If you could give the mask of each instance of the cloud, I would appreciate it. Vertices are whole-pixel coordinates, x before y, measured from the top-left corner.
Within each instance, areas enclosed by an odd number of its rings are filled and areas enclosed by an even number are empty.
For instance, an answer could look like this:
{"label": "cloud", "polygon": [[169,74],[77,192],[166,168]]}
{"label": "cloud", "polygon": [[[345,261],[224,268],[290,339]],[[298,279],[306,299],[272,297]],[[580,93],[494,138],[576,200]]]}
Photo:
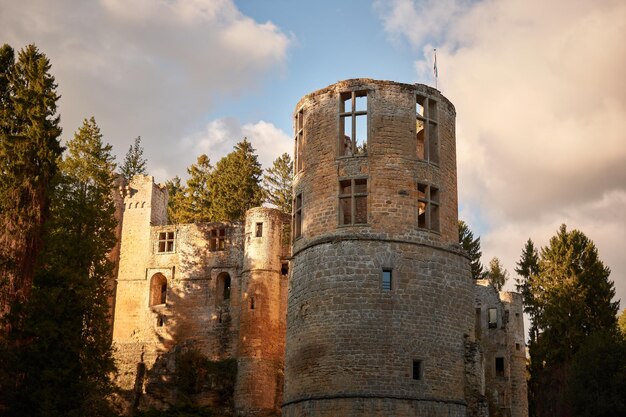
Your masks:
{"label": "cloud", "polygon": [[222,157],[231,152],[236,144],[244,138],[247,138],[255,149],[263,168],[271,167],[274,160],[283,153],[292,153],[293,139],[286,133],[269,122],[261,121],[254,123],[241,124],[235,118],[223,118],[209,122],[203,130],[185,138],[183,142],[185,148],[194,155],[207,154],[214,165]]}
{"label": "cloud", "polygon": [[59,106],[65,138],[70,138],[85,117],[94,115],[105,136],[121,157],[135,137],[141,134],[151,172],[170,175],[184,171],[184,164],[172,163],[171,156],[181,153],[180,138],[190,134],[198,122],[211,108],[217,98],[257,88],[264,78],[284,66],[291,39],[271,22],[257,22],[239,11],[232,0],[107,0],[78,2],[70,0],[17,2],[10,0],[0,0],[0,33],[4,41],[18,49],[33,41],[50,58],[61,98]]}
{"label": "cloud", "polygon": [[[493,256],[499,256],[511,272],[526,239],[531,236],[537,244],[546,244],[562,222],[581,230],[599,246],[601,257],[612,269],[619,297],[626,301],[626,260],[623,256],[626,226],[626,58],[622,43],[626,36],[626,3],[615,0],[588,2],[523,0],[481,1],[477,2],[451,1],[436,4],[399,0],[375,5],[392,38],[403,38],[424,55],[415,64],[417,79],[432,80],[432,48],[437,47],[440,90],[457,106],[459,196],[464,213],[485,222],[482,239],[485,264]],[[432,18],[442,15],[441,26],[434,28]]]}

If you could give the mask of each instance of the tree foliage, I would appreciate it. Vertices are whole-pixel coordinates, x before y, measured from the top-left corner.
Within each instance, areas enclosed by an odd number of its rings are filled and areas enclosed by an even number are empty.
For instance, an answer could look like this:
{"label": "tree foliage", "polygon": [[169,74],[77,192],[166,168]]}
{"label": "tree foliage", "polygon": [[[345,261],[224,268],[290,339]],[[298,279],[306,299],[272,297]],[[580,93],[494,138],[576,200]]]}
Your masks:
{"label": "tree foliage", "polygon": [[529,315],[530,323],[529,335],[531,341],[535,340],[537,336],[536,317],[538,313],[536,304],[531,289],[531,280],[539,274],[539,255],[538,251],[535,247],[533,241],[529,238],[526,243],[522,252],[520,259],[516,264],[515,272],[520,276],[516,280],[516,290],[522,295],[524,307],[524,312]]}
{"label": "tree foliage", "polygon": [[57,171],[57,161],[62,151],[59,139],[61,132],[57,110],[58,97],[54,78],[50,73],[51,66],[48,58],[33,45],[29,45],[20,51],[15,62],[12,48],[5,44],[0,51],[0,226],[0,276],[5,277],[4,299],[0,301],[5,310],[13,300],[24,301],[28,298],[34,274],[36,261],[42,245],[41,236],[43,226],[48,217],[50,192],[53,178]]}
{"label": "tree foliage", "polygon": [[[188,169],[189,178],[183,194],[179,199],[181,201],[174,201],[171,221],[178,220],[182,223],[205,222],[214,221],[215,216],[213,212],[212,193],[211,191],[214,171],[208,156],[204,154],[199,156],[196,163],[191,165]],[[174,209],[178,206],[178,211]]]}
{"label": "tree foliage", "polygon": [[490,283],[497,291],[501,291],[509,276],[508,272],[501,263],[497,257],[494,257],[490,262],[486,274],[486,278]]}
{"label": "tree foliage", "polygon": [[626,339],[626,309],[622,311],[622,312],[618,319],[618,327],[624,338]]}
{"label": "tree foliage", "polygon": [[8,406],[7,416],[112,416],[106,397],[114,390],[109,376],[115,369],[110,341],[109,309],[108,302],[112,265],[107,256],[115,241],[114,203],[111,195],[114,165],[110,146],[102,143],[100,131],[93,119],[87,120],[68,144],[68,152],[61,164],[61,173],[52,199],[50,220],[46,226],[45,242],[30,301],[22,304],[12,312],[13,340],[26,341],[7,350],[12,359],[5,372],[17,381],[10,390],[5,391],[4,403]]}
{"label": "tree foliage", "polygon": [[260,206],[263,201],[263,190],[260,184],[262,173],[262,169],[254,149],[249,141],[245,137],[244,140],[236,144],[234,150],[219,161],[212,176],[210,191],[212,196],[213,221],[231,221],[242,220],[247,210],[253,207]]}
{"label": "tree foliage", "polygon": [[566,225],[562,225],[547,247],[542,248],[539,263],[539,271],[537,275],[531,275],[530,284],[533,299],[536,304],[536,323],[538,336],[530,346],[531,359],[530,372],[530,397],[537,416],[563,415],[570,412],[571,405],[566,398],[568,376],[573,358],[591,334],[605,331],[614,332],[616,328],[616,315],[619,303],[611,301],[615,294],[613,283],[609,278],[610,270],[600,260],[595,245],[581,232],[577,230],[567,231]]}
{"label": "tree foliage", "polygon": [[604,331],[594,333],[584,341],[579,350],[574,356],[568,381],[568,392],[574,417],[603,417],[626,416],[626,340],[614,332]]}
{"label": "tree foliage", "polygon": [[459,233],[459,242],[463,248],[468,254],[470,258],[470,263],[472,278],[476,280],[484,278],[483,267],[480,260],[482,253],[480,247],[480,237],[475,238],[473,233],[465,222],[460,219],[458,223]]}
{"label": "tree foliage", "polygon": [[141,138],[139,135],[134,141],[133,145],[131,145],[125,156],[124,162],[120,168],[120,174],[129,182],[135,175],[140,174],[147,175],[147,160],[143,156],[143,148],[141,145]]}
{"label": "tree foliage", "polygon": [[185,201],[185,194],[186,190],[184,185],[181,182],[180,177],[176,176],[172,179],[166,181],[165,185],[168,192],[168,206],[167,211],[169,224],[175,224],[184,223],[182,216],[183,208]]}
{"label": "tree foliage", "polygon": [[284,153],[274,160],[272,167],[267,169],[263,177],[263,181],[266,197],[266,201],[286,213],[291,213],[292,209],[292,193],[293,171],[293,161],[288,153]]}

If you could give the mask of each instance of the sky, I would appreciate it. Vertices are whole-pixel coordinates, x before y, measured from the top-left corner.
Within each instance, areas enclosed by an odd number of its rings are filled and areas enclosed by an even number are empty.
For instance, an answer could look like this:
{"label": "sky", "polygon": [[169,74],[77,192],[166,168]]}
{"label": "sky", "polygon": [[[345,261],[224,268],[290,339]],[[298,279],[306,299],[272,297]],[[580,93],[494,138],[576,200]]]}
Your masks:
{"label": "sky", "polygon": [[214,164],[245,136],[252,142],[265,168],[280,154],[293,151],[292,111],[302,96],[340,80],[361,77],[434,85],[433,49],[437,48],[438,87],[457,107],[457,154],[460,216],[481,239],[484,265],[496,255],[512,275],[506,288],[513,289],[514,268],[526,240],[531,237],[537,246],[545,246],[561,224],[581,230],[597,245],[602,261],[611,268],[618,298],[626,308],[626,41],[626,3],[622,0],[372,0],[89,0],[0,0],[0,40],[18,49],[33,42],[50,58],[58,86],[63,141],[69,140],[85,118],[94,116],[120,162],[136,136],[141,136],[150,173],[162,182],[176,175],[186,178],[186,168],[205,152]]}

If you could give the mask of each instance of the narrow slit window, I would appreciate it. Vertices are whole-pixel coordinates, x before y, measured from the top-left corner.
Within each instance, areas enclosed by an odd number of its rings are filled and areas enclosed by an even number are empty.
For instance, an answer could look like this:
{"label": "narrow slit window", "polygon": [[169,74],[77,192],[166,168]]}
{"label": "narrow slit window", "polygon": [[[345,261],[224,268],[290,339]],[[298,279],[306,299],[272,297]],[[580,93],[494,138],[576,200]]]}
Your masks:
{"label": "narrow slit window", "polygon": [[303,130],[304,122],[304,110],[302,109],[297,112],[295,119],[295,162],[294,166],[296,174],[303,170],[303,160],[304,138],[304,128]]}
{"label": "narrow slit window", "polygon": [[383,269],[382,272],[382,287],[383,291],[391,291],[392,289],[392,270],[390,269]]}
{"label": "narrow slit window", "polygon": [[250,309],[253,310],[255,309],[255,299],[254,297],[250,297]]}
{"label": "narrow slit window", "polygon": [[367,115],[367,91],[355,91],[341,94],[340,123],[339,156],[367,155],[368,126]]}
{"label": "narrow slit window", "polygon": [[263,235],[263,224],[262,222],[258,222],[256,223],[255,232],[255,236],[258,237],[262,237]]}
{"label": "narrow slit window", "polygon": [[440,195],[439,189],[427,184],[418,184],[418,205],[417,207],[418,211],[417,215],[418,219],[418,228],[439,232],[440,228],[440,217],[439,213]]}
{"label": "narrow slit window", "polygon": [[164,321],[163,316],[159,315],[158,314],[157,319],[156,326],[159,327],[163,327],[164,323]]}
{"label": "narrow slit window", "polygon": [[426,96],[416,95],[416,149],[418,159],[438,164],[439,162],[439,142],[438,119],[438,110],[437,101]]}
{"label": "narrow slit window", "polygon": [[339,181],[339,199],[338,203],[339,209],[339,225],[347,225],[366,224],[368,220],[367,197],[367,178],[358,178],[356,179],[347,179]]}
{"label": "narrow slit window", "polygon": [[422,378],[422,361],[420,360],[415,360],[413,361],[412,372],[412,379],[415,380],[421,380]]}
{"label": "narrow slit window", "polygon": [[288,275],[289,271],[289,264],[285,262],[281,264],[281,275],[286,276]]}
{"label": "narrow slit window", "polygon": [[300,237],[302,233],[302,193],[299,193],[294,200],[293,205],[294,214],[293,215],[293,238],[296,239]]}

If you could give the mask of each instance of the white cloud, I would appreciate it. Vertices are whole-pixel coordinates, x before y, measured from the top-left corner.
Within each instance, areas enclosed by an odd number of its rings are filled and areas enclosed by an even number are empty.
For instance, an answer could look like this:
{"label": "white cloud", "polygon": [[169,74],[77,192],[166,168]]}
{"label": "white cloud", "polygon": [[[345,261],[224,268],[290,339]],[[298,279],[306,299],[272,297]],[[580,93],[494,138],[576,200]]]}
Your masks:
{"label": "white cloud", "polygon": [[70,0],[17,2],[12,0],[0,0],[0,34],[3,40],[18,49],[33,41],[50,59],[62,98],[59,106],[65,138],[69,138],[84,118],[94,115],[105,137],[122,157],[134,137],[141,135],[151,171],[171,175],[184,171],[185,164],[171,159],[182,152],[179,139],[190,132],[197,123],[211,108],[216,98],[228,94],[237,94],[257,87],[265,77],[284,66],[291,39],[271,22],[257,22],[241,13],[232,0],[107,0],[78,2]]}
{"label": "white cloud", "polygon": [[626,303],[626,260],[623,256],[626,228],[626,59],[623,44],[626,34],[626,3],[615,0],[589,2],[514,0],[468,2],[450,1],[439,3],[400,0],[389,3],[378,2],[377,7],[390,35],[406,39],[425,56],[416,62],[417,79],[430,81],[432,72],[432,48],[437,47],[440,90],[456,105],[459,182],[459,194],[464,213],[487,222],[486,230],[481,230],[485,264],[493,256],[500,256],[511,273],[526,239],[531,236],[538,244],[546,244],[561,223],[581,230],[596,243],[605,262],[612,270],[619,297]]}
{"label": "white cloud", "polygon": [[271,167],[274,160],[283,153],[292,153],[292,139],[289,135],[269,122],[261,121],[254,123],[241,124],[234,118],[224,118],[212,121],[201,131],[185,138],[183,142],[185,148],[196,157],[201,154],[207,154],[214,165],[221,158],[232,151],[234,146],[246,137],[255,149],[263,168]]}

